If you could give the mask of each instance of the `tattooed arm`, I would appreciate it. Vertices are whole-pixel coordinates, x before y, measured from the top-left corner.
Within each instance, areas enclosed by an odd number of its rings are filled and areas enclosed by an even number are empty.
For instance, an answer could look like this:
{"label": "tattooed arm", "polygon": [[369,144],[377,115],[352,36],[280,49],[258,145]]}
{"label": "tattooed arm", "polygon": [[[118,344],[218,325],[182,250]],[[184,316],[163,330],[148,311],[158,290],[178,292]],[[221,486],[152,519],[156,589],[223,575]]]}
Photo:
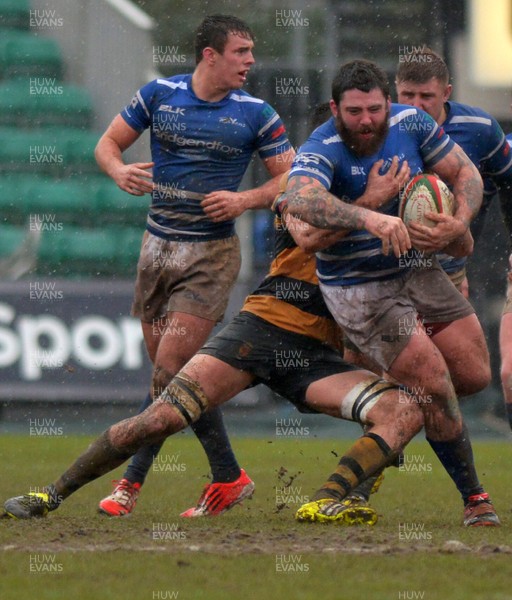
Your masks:
{"label": "tattooed arm", "polygon": [[428,229],[412,223],[409,228],[412,242],[416,248],[429,252],[441,250],[456,240],[463,240],[470,223],[479,211],[483,196],[483,185],[481,177],[477,169],[461,148],[456,143],[454,148],[444,157],[436,163],[432,169],[439,177],[452,186],[456,205],[456,209],[452,218],[448,216],[440,222],[433,228]]}
{"label": "tattooed arm", "polygon": [[[406,160],[400,165],[396,155],[392,160],[390,167],[383,175],[379,173],[384,161],[380,160],[373,165],[368,175],[368,182],[363,195],[352,204],[358,206],[375,210],[397,195],[410,178],[410,170]],[[352,229],[319,229],[293,216],[286,210],[283,216],[287,228],[297,244],[307,253],[313,253],[325,249],[346,237]]]}
{"label": "tattooed arm", "polygon": [[397,257],[403,254],[411,247],[409,236],[406,227],[401,219],[383,214],[358,206],[344,202],[327,191],[316,179],[305,176],[296,176],[289,179],[286,191],[278,199],[278,203],[288,214],[320,229],[343,230],[360,230],[365,229],[382,241],[383,253],[387,255],[391,249]]}
{"label": "tattooed arm", "polygon": [[478,213],[482,204],[483,194],[483,183],[480,174],[475,166],[459,145],[455,144],[454,148],[442,159],[433,167],[433,171],[446,182],[451,185],[457,207],[454,217],[463,223],[467,227]]}

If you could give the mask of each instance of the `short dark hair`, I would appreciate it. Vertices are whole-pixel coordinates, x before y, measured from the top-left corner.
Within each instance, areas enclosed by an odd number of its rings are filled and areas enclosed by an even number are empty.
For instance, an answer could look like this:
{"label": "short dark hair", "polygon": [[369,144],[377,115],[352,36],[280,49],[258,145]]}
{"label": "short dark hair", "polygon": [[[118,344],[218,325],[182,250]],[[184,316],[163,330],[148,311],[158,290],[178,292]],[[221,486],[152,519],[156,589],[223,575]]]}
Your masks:
{"label": "short dark hair", "polygon": [[390,88],[388,78],[384,70],[374,63],[370,61],[362,59],[358,59],[346,63],[341,66],[332,83],[332,97],[337,106],[339,104],[344,93],[349,90],[356,89],[367,93],[376,88],[381,90],[385,98],[388,98],[390,94]]}
{"label": "short dark hair", "polygon": [[202,52],[207,47],[211,47],[221,54],[223,53],[229,33],[233,33],[251,40],[254,40],[254,34],[246,23],[240,19],[236,17],[228,15],[210,15],[205,18],[196,30],[195,45],[196,65],[202,60]]}
{"label": "short dark hair", "polygon": [[396,74],[396,82],[403,82],[407,81],[418,84],[428,83],[433,77],[447,85],[450,78],[448,67],[443,59],[438,53],[427,47],[417,49],[413,52],[404,56],[408,60],[400,60]]}

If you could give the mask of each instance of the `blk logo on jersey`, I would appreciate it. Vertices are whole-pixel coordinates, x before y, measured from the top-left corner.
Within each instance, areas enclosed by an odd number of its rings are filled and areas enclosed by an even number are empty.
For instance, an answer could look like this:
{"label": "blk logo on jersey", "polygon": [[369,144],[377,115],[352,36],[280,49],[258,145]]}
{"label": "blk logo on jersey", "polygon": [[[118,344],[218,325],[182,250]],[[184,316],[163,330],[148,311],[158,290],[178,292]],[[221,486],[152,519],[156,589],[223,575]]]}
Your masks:
{"label": "blk logo on jersey", "polygon": [[170,105],[161,104],[158,110],[168,112],[173,114],[177,114],[185,117],[185,113],[186,109],[182,107],[174,107]]}
{"label": "blk logo on jersey", "polygon": [[366,174],[364,168],[359,166],[352,166],[351,169],[351,174],[354,176],[358,175],[365,176]]}

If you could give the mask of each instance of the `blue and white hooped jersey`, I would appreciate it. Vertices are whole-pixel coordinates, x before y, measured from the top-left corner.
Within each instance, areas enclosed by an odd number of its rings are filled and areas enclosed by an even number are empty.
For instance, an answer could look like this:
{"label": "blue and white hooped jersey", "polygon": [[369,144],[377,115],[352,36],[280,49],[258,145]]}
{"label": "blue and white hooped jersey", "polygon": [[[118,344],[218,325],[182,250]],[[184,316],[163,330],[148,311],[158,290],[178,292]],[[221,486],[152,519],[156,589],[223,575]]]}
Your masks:
{"label": "blue and white hooped jersey", "polygon": [[[512,183],[512,153],[503,130],[495,119],[486,112],[478,108],[455,102],[449,101],[445,103],[447,116],[442,126],[451,139],[461,147],[479,171],[484,181],[484,203],[489,202],[497,192],[497,184]],[[438,254],[441,265],[449,274],[461,270],[467,259],[463,258],[455,258],[445,254]]]}
{"label": "blue and white hooped jersey", "polygon": [[447,113],[447,117],[442,125],[446,133],[461,147],[478,169],[485,183],[484,195],[493,195],[497,190],[496,184],[512,181],[512,154],[505,135],[499,123],[488,113],[478,108],[459,103],[448,101],[445,105]]}
{"label": "blue and white hooped jersey", "polygon": [[227,237],[234,234],[234,220],[214,224],[199,205],[205,194],[218,190],[237,191],[252,156],[256,150],[262,159],[274,156],[291,149],[282,120],[271,106],[241,90],[232,91],[219,102],[206,102],[196,96],[191,86],[192,74],[154,80],[141,88],[121,114],[128,125],[140,133],[150,127],[153,168],[154,189],[146,227],[151,233],[166,239],[189,241],[205,241]]}
{"label": "blue and white hooped jersey", "polygon": [[[289,177],[301,175],[312,177],[318,181],[329,191],[346,202],[352,203],[364,193],[371,167],[377,160],[384,159],[382,174],[388,170],[394,156],[398,156],[400,164],[407,160],[412,174],[420,173],[433,166],[454,148],[453,142],[428,114],[414,107],[396,104],[392,104],[389,122],[389,132],[380,149],[371,157],[360,157],[351,152],[336,130],[334,118],[317,128],[298,152]],[[393,255],[385,256],[379,239],[363,230],[352,232],[340,242],[317,254],[318,278],[326,285],[344,286],[394,278],[405,272],[412,261],[401,262]],[[379,209],[381,213],[398,216],[398,196]]]}

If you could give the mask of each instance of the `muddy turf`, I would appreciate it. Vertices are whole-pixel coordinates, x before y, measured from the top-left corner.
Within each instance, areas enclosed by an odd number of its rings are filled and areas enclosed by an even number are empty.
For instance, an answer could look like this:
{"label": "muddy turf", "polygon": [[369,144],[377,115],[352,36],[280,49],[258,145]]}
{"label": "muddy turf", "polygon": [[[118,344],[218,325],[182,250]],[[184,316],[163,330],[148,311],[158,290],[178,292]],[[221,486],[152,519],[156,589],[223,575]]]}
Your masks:
{"label": "muddy turf", "polygon": [[[408,449],[404,469],[388,469],[382,489],[371,498],[380,520],[373,528],[346,528],[295,523],[293,513],[325,479],[350,441],[303,439],[270,440],[234,439],[234,448],[241,463],[257,485],[253,499],[217,518],[183,520],[178,514],[195,503],[209,472],[195,439],[185,434],[165,443],[160,460],[154,465],[134,513],[125,519],[109,519],[96,513],[97,502],[110,491],[110,480],[122,476],[122,468],[77,492],[47,518],[28,522],[0,519],[0,598],[180,598],[278,598],[411,598],[482,598],[496,600],[512,598],[512,567],[511,503],[508,483],[511,448],[508,442],[475,444],[476,463],[483,482],[493,499],[503,524],[501,528],[463,529],[461,501],[430,449],[419,437]],[[29,491],[53,480],[87,445],[91,438],[76,436],[36,437],[4,435],[0,441],[0,454],[3,458],[0,479],[0,500]]]}

